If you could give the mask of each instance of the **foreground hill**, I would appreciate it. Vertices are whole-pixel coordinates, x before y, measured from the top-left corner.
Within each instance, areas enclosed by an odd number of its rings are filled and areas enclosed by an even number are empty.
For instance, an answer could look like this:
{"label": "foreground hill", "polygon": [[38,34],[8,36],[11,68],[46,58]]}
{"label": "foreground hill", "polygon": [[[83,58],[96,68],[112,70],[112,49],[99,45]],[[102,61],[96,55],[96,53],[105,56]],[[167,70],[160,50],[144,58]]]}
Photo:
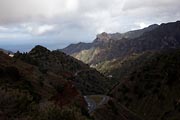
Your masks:
{"label": "foreground hill", "polygon": [[84,95],[97,94],[105,94],[108,90],[108,79],[101,74],[97,71],[96,70],[91,68],[87,65],[80,61],[75,59],[74,58],[63,53],[58,51],[51,51],[44,47],[40,46],[36,46],[36,47],[32,49],[29,53],[16,53],[14,57],[14,58],[23,60],[24,61],[30,64],[35,65],[37,66],[39,70],[45,74],[48,73],[52,73],[58,75],[63,76],[64,79],[72,81],[75,85]]}
{"label": "foreground hill", "polygon": [[152,50],[159,50],[173,48],[179,48],[180,46],[180,22],[178,21],[170,23],[158,25],[152,25],[144,29],[140,30],[132,31],[122,34],[118,33],[112,34],[103,33],[97,36],[93,43],[80,43],[76,45],[71,45],[61,51],[71,55],[80,60],[91,65],[98,66],[96,65],[100,63],[109,60],[117,59],[118,58],[122,58],[126,57],[135,53],[139,53]]}
{"label": "foreground hill", "polygon": [[[79,80],[87,80],[90,76],[93,81],[88,83],[94,85],[94,92],[99,92],[97,87],[96,78],[104,78],[100,73],[92,69],[80,62],[69,57],[62,53],[54,51],[54,53],[41,46],[37,46],[29,53],[16,53],[14,58],[12,58],[0,51],[0,117],[1,120],[103,120],[117,120],[121,119],[124,120],[141,120],[135,114],[123,107],[118,104],[114,107],[114,102],[110,101],[109,103],[109,97],[104,97],[100,103],[100,107],[94,111],[91,118],[87,110],[89,102],[85,101],[84,97],[74,84]],[[56,66],[48,61],[56,62],[50,57],[53,57],[57,61],[61,62],[61,66],[63,64],[65,68],[58,66],[58,63]],[[92,88],[90,87],[84,86],[86,92],[87,91]],[[109,105],[105,105],[105,109],[102,105],[106,103],[107,101]],[[109,113],[105,118],[104,114],[107,112]],[[73,77],[69,75],[73,73],[75,74]],[[103,83],[101,83],[99,87],[103,87]],[[71,59],[71,64],[67,61]],[[73,64],[77,64],[74,69]],[[45,53],[46,57],[44,60],[44,55]],[[62,64],[62,62],[65,58],[65,60]],[[110,106],[107,109],[106,106]],[[79,70],[77,73],[76,69]],[[50,67],[51,64],[53,68]],[[80,68],[75,68],[78,66]],[[81,86],[81,90],[83,90]]]}
{"label": "foreground hill", "polygon": [[84,114],[87,106],[82,95],[74,86],[72,82],[66,81],[64,77],[60,75],[56,75],[55,73],[49,72],[45,74],[41,71],[36,66],[25,63],[20,60],[12,58],[5,54],[0,51],[0,119],[3,120],[57,120],[61,119],[68,120],[72,119],[77,120],[85,120],[89,118]]}
{"label": "foreground hill", "polygon": [[120,103],[125,106],[132,111],[142,118],[146,120],[178,120],[180,117],[180,73],[180,50],[170,49],[171,50],[166,50],[159,52],[146,52],[139,55],[132,56],[123,61],[121,60],[117,60],[111,63],[111,62],[108,63],[111,67],[108,72],[114,74],[116,78],[119,82],[111,91],[109,95],[114,98]]}

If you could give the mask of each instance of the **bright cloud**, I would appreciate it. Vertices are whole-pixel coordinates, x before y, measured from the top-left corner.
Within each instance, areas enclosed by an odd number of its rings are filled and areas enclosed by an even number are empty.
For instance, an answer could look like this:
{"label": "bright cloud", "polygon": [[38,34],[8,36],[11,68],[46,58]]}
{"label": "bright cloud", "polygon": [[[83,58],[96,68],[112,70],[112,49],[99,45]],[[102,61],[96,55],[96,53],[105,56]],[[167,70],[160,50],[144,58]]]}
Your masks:
{"label": "bright cloud", "polygon": [[43,35],[49,32],[54,31],[52,30],[56,27],[53,25],[39,25],[41,26],[35,25],[30,25],[32,24],[28,25],[23,25],[23,26],[26,30],[27,32],[33,35]]}

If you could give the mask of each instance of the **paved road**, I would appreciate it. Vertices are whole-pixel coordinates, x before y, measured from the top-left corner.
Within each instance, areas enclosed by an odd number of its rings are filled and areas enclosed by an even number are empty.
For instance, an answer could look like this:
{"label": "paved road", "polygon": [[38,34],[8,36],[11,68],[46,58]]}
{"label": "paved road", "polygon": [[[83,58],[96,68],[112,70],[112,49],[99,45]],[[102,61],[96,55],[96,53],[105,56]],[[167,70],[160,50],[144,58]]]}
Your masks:
{"label": "paved road", "polygon": [[102,96],[103,99],[102,100],[98,105],[102,105],[107,103],[109,101],[110,97],[108,96]]}
{"label": "paved road", "polygon": [[98,96],[102,98],[102,100],[97,104],[94,100],[89,97],[91,96],[84,96],[86,103],[87,101],[89,113],[91,113],[98,107],[102,105],[107,103],[109,101],[110,97],[103,95],[96,95],[94,96]]}
{"label": "paved road", "polygon": [[84,96],[85,100],[86,101],[88,105],[88,109],[89,113],[93,112],[96,108],[97,106],[96,102],[88,97],[89,96]]}

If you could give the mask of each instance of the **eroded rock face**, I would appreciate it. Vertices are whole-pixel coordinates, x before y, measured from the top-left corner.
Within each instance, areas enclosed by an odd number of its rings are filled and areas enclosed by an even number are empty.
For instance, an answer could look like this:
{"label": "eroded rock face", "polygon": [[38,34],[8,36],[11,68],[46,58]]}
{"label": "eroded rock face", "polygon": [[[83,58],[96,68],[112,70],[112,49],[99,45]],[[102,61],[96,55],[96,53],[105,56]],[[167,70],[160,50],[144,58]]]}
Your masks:
{"label": "eroded rock face", "polygon": [[102,33],[97,35],[97,37],[95,41],[98,42],[106,42],[110,40],[111,39],[111,35],[105,32]]}

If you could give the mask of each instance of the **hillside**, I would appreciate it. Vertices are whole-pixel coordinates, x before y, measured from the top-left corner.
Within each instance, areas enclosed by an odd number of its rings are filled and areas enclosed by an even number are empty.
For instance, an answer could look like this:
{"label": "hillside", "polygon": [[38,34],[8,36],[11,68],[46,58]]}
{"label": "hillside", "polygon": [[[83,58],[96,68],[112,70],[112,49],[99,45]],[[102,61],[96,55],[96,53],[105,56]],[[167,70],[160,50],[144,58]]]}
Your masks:
{"label": "hillside", "polygon": [[52,73],[58,75],[63,76],[64,79],[72,81],[75,85],[84,95],[99,94],[105,94],[108,90],[109,86],[108,83],[108,79],[94,69],[90,68],[89,66],[78,60],[61,52],[57,51],[51,51],[44,47],[38,45],[34,48],[28,53],[16,53],[14,57],[14,58],[23,60],[24,61],[30,64],[38,66],[39,70],[45,74],[48,73]]}
{"label": "hillside", "polygon": [[98,34],[96,37],[96,38],[93,43],[85,43],[81,42],[77,44],[72,44],[61,50],[59,51],[62,51],[70,55],[81,52],[82,51],[90,49],[94,47],[98,47],[100,45],[96,43],[99,41],[106,41],[108,42],[110,40],[119,40],[125,38],[131,39],[136,38],[142,35],[146,32],[150,31],[158,27],[159,26],[155,24],[153,25],[152,25],[146,28],[138,30],[131,31],[124,33],[120,34],[122,33],[116,33],[110,34],[103,32],[102,34]]}
{"label": "hillside", "polygon": [[[180,50],[173,49],[169,50],[165,50],[160,52],[149,52],[143,53],[132,58],[126,59],[126,61],[117,61],[112,64],[110,63],[112,68],[108,71],[114,74],[116,78],[120,82],[110,91],[109,95],[114,98],[120,103],[127,107],[129,109],[134,112],[139,116],[146,120],[178,120],[180,116],[180,106],[179,102],[180,94],[180,70],[179,72],[180,64]],[[113,68],[112,66],[114,66],[114,70]]]}
{"label": "hillside", "polygon": [[16,59],[10,57],[4,53],[0,52],[0,108],[0,119],[3,120],[17,120],[15,119],[22,120],[57,120],[61,119],[68,120],[72,119],[79,120],[85,120],[89,117],[85,115],[85,111],[87,106],[81,93],[74,87],[72,82],[65,80],[63,76],[57,75],[53,73],[47,73],[45,74],[39,70],[36,66],[28,64]]}
{"label": "hillside", "polygon": [[2,49],[1,47],[0,50],[0,51],[6,54],[15,54],[11,51]]}
{"label": "hillside", "polygon": [[[41,46],[37,46],[30,51],[32,52],[21,54],[23,53],[16,53],[14,58],[12,58],[0,51],[0,107],[0,119],[3,120],[61,120],[59,119],[68,120],[110,120],[110,119],[114,120],[118,119],[127,120],[141,120],[137,115],[113,100],[111,101],[107,95],[106,99],[105,101],[103,96],[98,100],[102,99],[98,108],[94,110],[90,117],[87,108],[89,104],[84,98],[78,88],[79,87],[74,86],[74,83],[78,83],[85,85],[82,81],[89,77],[93,80],[88,83],[92,84],[94,89],[90,92],[98,93],[99,88],[95,88],[100,84],[103,88],[101,81],[99,81],[104,78],[100,73],[93,69],[91,69],[86,65],[84,66],[81,62],[77,61],[71,62],[73,64],[79,64],[79,70],[77,73],[75,67],[73,70],[71,64],[66,61],[69,59],[74,60],[62,53],[54,51],[54,53]],[[67,64],[70,66],[65,69],[61,68],[61,72],[57,69],[50,69],[48,64],[44,65],[43,60],[44,54],[47,56],[46,60],[49,61],[50,57],[54,57],[57,59],[59,54],[60,57],[61,55],[61,59],[67,59],[62,64]],[[91,86],[85,86],[86,89],[79,89],[87,91],[91,90]],[[70,72],[75,73],[75,77],[69,77]],[[67,74],[67,70],[70,71],[68,75],[63,73],[63,69]],[[104,114],[107,112],[109,113],[105,118]],[[98,81],[94,80],[97,79],[101,79]],[[100,95],[93,95],[98,97]],[[56,53],[56,58],[54,55]],[[104,106],[107,102],[108,104]],[[62,62],[61,60],[57,61]],[[40,66],[45,65],[42,67]]]}
{"label": "hillside", "polygon": [[114,99],[111,98],[106,104],[103,104],[98,107],[92,114],[93,115],[95,119],[100,120],[142,120],[141,118],[131,111],[126,108],[126,107],[119,103]]}
{"label": "hillside", "polygon": [[[119,58],[123,58],[133,54],[135,53],[139,53],[152,50],[159,50],[173,48],[179,48],[180,46],[180,33],[180,28],[179,30],[180,22],[178,21],[176,22],[169,23],[158,25],[152,25],[144,29],[140,30],[132,31],[122,34],[118,33],[112,34],[103,33],[97,36],[93,43],[89,44],[82,43],[75,45],[73,45],[73,47],[70,46],[62,50],[63,51],[88,64],[96,66],[96,64],[98,64],[102,62]],[[86,48],[83,50],[81,49]],[[87,46],[89,47],[84,47]],[[78,50],[76,49],[79,48]]]}

